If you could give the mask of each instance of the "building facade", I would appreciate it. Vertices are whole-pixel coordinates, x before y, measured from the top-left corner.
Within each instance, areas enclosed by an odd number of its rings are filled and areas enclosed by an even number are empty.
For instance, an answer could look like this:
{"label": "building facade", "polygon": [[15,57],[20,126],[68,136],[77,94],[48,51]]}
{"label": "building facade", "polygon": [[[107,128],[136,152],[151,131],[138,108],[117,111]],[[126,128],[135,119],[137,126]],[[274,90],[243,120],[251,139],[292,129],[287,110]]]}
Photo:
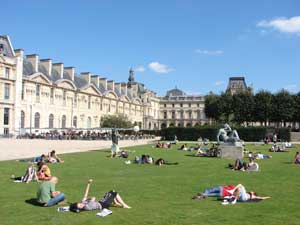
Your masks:
{"label": "building facade", "polygon": [[175,89],[169,90],[165,97],[160,97],[159,112],[160,110],[159,123],[160,128],[170,127],[171,126],[186,127],[197,126],[202,125],[208,122],[205,115],[204,109],[205,105],[204,104],[205,100],[203,96],[188,95],[181,90],[176,87]]}
{"label": "building facade", "polygon": [[189,96],[177,88],[167,92],[167,96],[159,97],[154,91],[146,89],[143,83],[135,82],[134,71],[130,69],[128,82],[115,82],[104,77],[86,72],[76,73],[75,68],[67,66],[60,62],[55,63],[50,59],[40,59],[38,54],[24,55],[23,49],[13,49],[8,36],[0,36],[0,136],[15,136],[26,133],[46,132],[50,130],[61,129],[96,129],[101,127],[101,118],[106,115],[122,114],[127,116],[131,122],[138,124],[143,129],[158,129],[171,126],[194,126],[206,123],[204,111],[204,96]]}

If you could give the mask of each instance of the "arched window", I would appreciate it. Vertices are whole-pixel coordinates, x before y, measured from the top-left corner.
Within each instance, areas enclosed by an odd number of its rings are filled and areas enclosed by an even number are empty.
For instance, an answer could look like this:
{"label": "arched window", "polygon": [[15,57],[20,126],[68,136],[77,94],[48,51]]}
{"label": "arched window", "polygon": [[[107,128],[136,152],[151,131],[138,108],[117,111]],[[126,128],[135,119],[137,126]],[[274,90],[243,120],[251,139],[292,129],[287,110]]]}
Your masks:
{"label": "arched window", "polygon": [[55,115],[51,114],[49,116],[49,128],[53,128],[54,126],[54,116]]}
{"label": "arched window", "polygon": [[34,118],[34,128],[40,128],[40,113],[36,112]]}
{"label": "arched window", "polygon": [[23,111],[21,111],[21,125],[20,123],[21,128],[24,128],[25,126],[25,112]]}
{"label": "arched window", "polygon": [[187,123],[186,126],[187,127],[191,127],[192,126],[191,123]]}
{"label": "arched window", "polygon": [[166,124],[164,123],[162,124],[161,125],[161,129],[162,129],[166,128]]}
{"label": "arched window", "polygon": [[87,128],[91,128],[91,117],[88,117],[87,120]]}
{"label": "arched window", "polygon": [[61,124],[61,128],[66,128],[66,116],[64,115],[63,114]]}
{"label": "arched window", "polygon": [[77,116],[74,116],[73,119],[73,127],[76,128],[77,128]]}

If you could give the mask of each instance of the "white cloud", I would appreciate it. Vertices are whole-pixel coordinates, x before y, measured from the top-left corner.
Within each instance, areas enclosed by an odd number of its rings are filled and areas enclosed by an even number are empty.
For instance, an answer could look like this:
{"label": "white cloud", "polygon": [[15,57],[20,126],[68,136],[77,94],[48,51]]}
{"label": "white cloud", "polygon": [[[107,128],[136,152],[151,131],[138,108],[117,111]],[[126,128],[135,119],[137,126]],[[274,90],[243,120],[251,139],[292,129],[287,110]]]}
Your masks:
{"label": "white cloud", "polygon": [[144,72],[145,71],[145,67],[143,66],[138,66],[133,69],[137,72]]}
{"label": "white cloud", "polygon": [[221,50],[207,50],[197,49],[196,48],[195,53],[200,54],[206,55],[217,56],[222,55],[224,52]]}
{"label": "white cloud", "polygon": [[158,62],[152,62],[148,64],[148,67],[153,71],[157,73],[168,73],[174,70],[167,65],[163,64],[162,64]]}
{"label": "white cloud", "polygon": [[284,33],[288,33],[299,34],[300,36],[300,16],[296,16],[298,17],[285,18],[285,17],[278,18],[271,20],[264,20],[257,23],[258,28],[259,27],[272,28],[280,32]]}
{"label": "white cloud", "polygon": [[224,84],[226,82],[222,81],[217,81],[213,84],[216,86],[220,86]]}
{"label": "white cloud", "polygon": [[295,92],[293,93],[298,92],[300,91],[300,85],[292,84],[288,85],[287,85],[283,88],[286,90],[290,92]]}

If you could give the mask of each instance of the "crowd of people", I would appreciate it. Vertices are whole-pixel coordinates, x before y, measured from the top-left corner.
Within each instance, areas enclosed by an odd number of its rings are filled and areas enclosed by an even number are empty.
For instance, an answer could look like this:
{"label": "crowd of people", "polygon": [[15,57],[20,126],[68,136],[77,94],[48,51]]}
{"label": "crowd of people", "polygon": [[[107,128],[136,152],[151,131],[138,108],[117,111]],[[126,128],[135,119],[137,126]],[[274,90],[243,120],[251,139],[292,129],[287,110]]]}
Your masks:
{"label": "crowd of people", "polygon": [[[105,140],[110,141],[111,139],[111,132],[107,131],[107,132],[85,131],[77,131],[71,130],[69,131],[53,131],[49,132],[33,133],[27,133],[17,137],[20,139],[37,139],[56,140]],[[150,139],[154,139],[156,135],[147,134],[140,132],[136,134],[137,133],[124,133],[120,132],[119,136],[120,140],[135,140]]]}
{"label": "crowd of people", "polygon": [[51,164],[56,163],[63,163],[64,161],[57,155],[55,150],[53,150],[47,154],[47,157],[44,153],[40,156],[35,157],[29,160],[19,160],[22,162],[24,161],[27,162],[29,161],[29,164],[23,176],[18,176],[17,178],[14,174],[10,177],[16,182],[19,182],[28,183],[32,181],[48,181],[52,179],[51,171],[47,163]]}
{"label": "crowd of people", "polygon": [[[12,178],[14,181],[28,183],[32,181],[37,181],[41,182],[37,194],[37,203],[45,207],[49,207],[58,204],[65,204],[65,194],[56,190],[56,184],[60,181],[57,177],[52,175],[49,166],[46,164],[61,163],[65,162],[56,153],[54,149],[46,155],[43,154],[30,160],[29,164],[23,176],[15,177],[13,174]],[[229,185],[209,187],[202,192],[195,195],[192,199],[200,200],[205,199],[208,197],[216,197],[222,199],[224,205],[231,203],[231,204],[235,204],[238,202],[253,202],[265,200],[271,198],[270,196],[258,196],[255,191],[246,191],[245,185],[239,184],[235,185],[229,184]],[[89,189],[94,180],[90,179],[87,184],[82,201],[73,203],[68,206],[68,210],[75,212],[109,209],[111,206],[115,206],[128,209],[131,208],[121,197],[119,193],[113,190],[106,192],[101,199],[97,199],[94,197],[88,197]],[[234,163],[228,165],[229,169],[240,171],[259,171],[259,164],[254,160],[263,159],[271,159],[272,155],[267,155],[260,152],[248,152],[248,162],[243,161],[243,159],[236,159]],[[186,143],[181,145],[178,149],[182,151],[195,151],[195,156],[205,156],[214,157],[218,156],[218,146],[215,144],[210,145],[209,141],[205,139],[206,140],[193,146],[189,146]],[[167,161],[161,157],[155,160],[154,157],[147,154],[143,154],[140,156],[135,156],[133,160],[135,164],[147,164],[160,166],[167,165],[177,165],[178,162],[173,163]],[[112,151],[111,158],[119,158],[128,159],[130,151],[124,150]],[[176,136],[173,142],[162,142],[158,141],[155,146],[157,148],[169,149],[172,145],[176,145],[178,141]],[[277,136],[274,137],[274,143],[271,148],[272,152],[282,151],[285,149],[280,149],[282,145],[277,144]],[[300,164],[300,156],[299,152],[296,152],[293,163],[296,164]],[[293,146],[288,143],[284,143],[284,147]],[[112,142],[117,144],[119,139],[117,139]]]}

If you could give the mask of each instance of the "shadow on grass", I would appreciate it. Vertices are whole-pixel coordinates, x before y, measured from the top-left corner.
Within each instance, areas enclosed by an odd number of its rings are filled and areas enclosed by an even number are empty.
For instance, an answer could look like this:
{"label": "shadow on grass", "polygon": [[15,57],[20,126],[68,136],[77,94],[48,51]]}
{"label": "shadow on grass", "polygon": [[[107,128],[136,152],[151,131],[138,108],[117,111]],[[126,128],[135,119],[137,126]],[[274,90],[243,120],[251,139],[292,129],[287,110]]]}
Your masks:
{"label": "shadow on grass", "polygon": [[284,164],[295,164],[292,162],[281,162]]}
{"label": "shadow on grass", "polygon": [[25,203],[35,206],[37,206],[41,207],[44,205],[40,203],[39,203],[36,198],[33,198],[25,200]]}
{"label": "shadow on grass", "polygon": [[111,150],[89,150],[89,152],[94,152],[107,153],[111,153]]}

